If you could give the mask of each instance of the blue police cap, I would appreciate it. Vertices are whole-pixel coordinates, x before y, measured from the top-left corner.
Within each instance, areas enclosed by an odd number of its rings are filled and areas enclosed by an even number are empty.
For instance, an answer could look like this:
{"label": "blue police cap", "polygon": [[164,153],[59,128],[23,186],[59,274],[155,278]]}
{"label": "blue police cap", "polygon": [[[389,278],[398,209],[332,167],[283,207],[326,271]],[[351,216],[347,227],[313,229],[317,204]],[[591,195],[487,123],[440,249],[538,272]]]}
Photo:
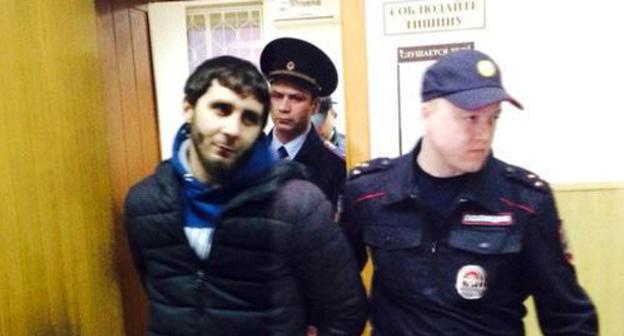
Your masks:
{"label": "blue police cap", "polygon": [[260,66],[262,71],[265,75],[271,81],[277,78],[289,78],[305,84],[311,88],[318,96],[328,96],[336,89],[338,81],[337,71],[332,61],[322,50],[310,43],[299,39],[291,38],[279,38],[272,41],[265,46],[261,53],[260,60]]}
{"label": "blue police cap", "polygon": [[522,110],[523,106],[503,89],[500,70],[494,61],[484,53],[474,50],[463,50],[444,55],[428,68],[424,76],[421,95],[423,102],[442,97],[459,107],[468,110],[475,110],[490,104],[503,101],[507,101]]}

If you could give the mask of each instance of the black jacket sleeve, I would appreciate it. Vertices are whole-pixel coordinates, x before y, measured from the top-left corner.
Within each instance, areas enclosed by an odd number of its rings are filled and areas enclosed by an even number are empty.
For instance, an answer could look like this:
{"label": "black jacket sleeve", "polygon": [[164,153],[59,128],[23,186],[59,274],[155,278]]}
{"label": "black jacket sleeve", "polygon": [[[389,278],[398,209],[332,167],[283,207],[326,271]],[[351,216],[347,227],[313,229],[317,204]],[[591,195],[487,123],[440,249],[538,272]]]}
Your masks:
{"label": "black jacket sleeve", "polygon": [[294,251],[293,262],[297,277],[307,301],[311,303],[316,315],[314,321],[320,335],[361,335],[367,315],[367,304],[365,290],[354,258],[348,243],[339,227],[332,219],[331,204],[321,196],[320,190],[316,190],[317,196],[311,198],[303,197],[299,200],[305,205],[305,211],[300,212],[299,224],[293,234]]}
{"label": "black jacket sleeve", "polygon": [[598,335],[598,321],[595,308],[587,294],[578,283],[574,267],[566,255],[561,221],[558,215],[553,196],[550,192],[538,208],[534,220],[527,228],[525,239],[525,261],[530,282],[530,291],[534,298],[541,329],[544,335]]}
{"label": "black jacket sleeve", "polygon": [[342,229],[351,246],[354,255],[357,261],[360,271],[363,269],[367,262],[368,257],[365,245],[363,239],[363,230],[362,223],[359,222],[354,202],[355,197],[354,196],[355,191],[353,187],[347,184],[344,189],[343,195],[340,200],[338,212],[339,222]]}
{"label": "black jacket sleeve", "polygon": [[137,216],[140,216],[137,209],[138,209],[140,200],[138,198],[137,193],[133,187],[128,193],[125,200],[124,209],[124,215],[123,219],[130,251],[138,275],[139,275],[142,284],[145,288],[144,278],[145,274],[145,267],[142,254],[137,239],[139,235],[139,226],[137,222]]}

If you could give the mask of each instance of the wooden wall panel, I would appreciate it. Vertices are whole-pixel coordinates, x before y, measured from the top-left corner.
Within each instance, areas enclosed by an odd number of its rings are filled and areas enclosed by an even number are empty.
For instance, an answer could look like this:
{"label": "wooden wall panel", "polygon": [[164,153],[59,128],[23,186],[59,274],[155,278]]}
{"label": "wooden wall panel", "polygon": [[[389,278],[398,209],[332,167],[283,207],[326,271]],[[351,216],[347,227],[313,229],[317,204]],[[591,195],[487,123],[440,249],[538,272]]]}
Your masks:
{"label": "wooden wall panel", "polygon": [[155,96],[151,58],[151,47],[149,41],[149,34],[147,14],[144,10],[132,9],[130,11],[131,32],[133,45],[136,83],[137,91],[137,106],[139,111],[139,133],[141,146],[142,166],[152,169],[160,156],[158,128],[156,113]]}
{"label": "wooden wall panel", "polygon": [[341,18],[344,84],[345,92],[345,113],[347,144],[347,163],[349,167],[366,160],[370,159],[369,129],[368,94],[367,58],[365,27],[365,0],[340,0]]}
{"label": "wooden wall panel", "polygon": [[146,328],[147,315],[146,311],[147,303],[136,273],[129,253],[122,221],[123,201],[126,193],[131,186],[152,172],[160,158],[157,127],[147,14],[139,5],[141,1],[123,0],[95,0],[98,22],[98,37],[102,70],[105,86],[105,103],[109,129],[108,142],[111,159],[110,170],[112,175],[113,205],[115,225],[115,255],[123,302],[123,313],[125,317],[125,330],[127,335],[143,335]]}
{"label": "wooden wall panel", "polygon": [[0,16],[0,182],[0,288],[0,335],[124,335],[121,300],[113,265],[113,235],[110,175],[107,168],[106,122],[98,60],[93,3],[80,0],[68,0],[61,6],[51,1],[30,2],[3,0]]}
{"label": "wooden wall panel", "polygon": [[[601,330],[601,335],[620,335],[624,329],[624,304],[624,288],[620,282],[624,277],[624,245],[621,240],[624,235],[624,187],[615,183],[614,187],[603,185],[596,188],[589,187],[572,188],[560,187],[556,193],[560,216],[563,220],[573,253],[578,276],[581,283],[597,305]],[[527,335],[540,335],[533,309],[530,309],[527,321]]]}
{"label": "wooden wall panel", "polygon": [[[370,159],[368,93],[368,77],[366,40],[365,7],[365,0],[340,0],[342,40],[344,85],[345,91],[345,113],[347,148],[347,168],[352,167],[356,164]],[[371,279],[372,271],[372,265],[369,261],[362,272],[362,276],[368,290]],[[371,327],[367,324],[364,335],[368,335]]]}

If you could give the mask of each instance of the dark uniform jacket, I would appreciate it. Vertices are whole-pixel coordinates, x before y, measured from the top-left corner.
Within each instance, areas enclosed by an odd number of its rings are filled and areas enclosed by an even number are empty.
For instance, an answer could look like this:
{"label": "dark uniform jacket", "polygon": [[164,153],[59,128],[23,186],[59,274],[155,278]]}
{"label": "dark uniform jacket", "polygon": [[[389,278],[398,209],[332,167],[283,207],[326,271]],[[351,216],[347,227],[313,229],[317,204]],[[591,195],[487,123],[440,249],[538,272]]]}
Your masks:
{"label": "dark uniform jacket", "polygon": [[224,205],[222,215],[216,224],[210,255],[206,260],[199,259],[187,241],[183,228],[183,211],[180,182],[169,162],[164,162],[157,169],[156,173],[133,187],[126,198],[125,219],[131,250],[149,300],[149,335],[304,335],[307,326],[305,300],[313,302],[323,315],[317,325],[321,335],[360,335],[366,316],[366,299],[355,261],[340,228],[331,222],[330,205],[320,191],[310,183],[299,179],[292,163],[277,166],[269,176],[246,188]]}
{"label": "dark uniform jacket", "polygon": [[522,319],[526,312],[523,302],[532,294],[536,305],[541,328],[545,335],[597,335],[597,316],[592,302],[577,282],[574,268],[569,261],[561,237],[562,229],[552,193],[546,183],[533,174],[490,157],[482,170],[470,177],[457,194],[446,217],[435,223],[415,181],[415,158],[419,150],[419,146],[413,152],[393,160],[377,159],[354,169],[347,182],[343,201],[344,209],[341,222],[351,241],[362,266],[366,259],[365,245],[370,249],[374,270],[371,300],[372,322],[376,336],[431,335],[524,335]]}
{"label": "dark uniform jacket", "polygon": [[312,182],[316,184],[325,194],[332,204],[335,206],[339,195],[342,191],[346,176],[346,166],[344,158],[337,153],[326,147],[318,134],[312,126],[300,150],[293,160],[302,163],[306,168]]}

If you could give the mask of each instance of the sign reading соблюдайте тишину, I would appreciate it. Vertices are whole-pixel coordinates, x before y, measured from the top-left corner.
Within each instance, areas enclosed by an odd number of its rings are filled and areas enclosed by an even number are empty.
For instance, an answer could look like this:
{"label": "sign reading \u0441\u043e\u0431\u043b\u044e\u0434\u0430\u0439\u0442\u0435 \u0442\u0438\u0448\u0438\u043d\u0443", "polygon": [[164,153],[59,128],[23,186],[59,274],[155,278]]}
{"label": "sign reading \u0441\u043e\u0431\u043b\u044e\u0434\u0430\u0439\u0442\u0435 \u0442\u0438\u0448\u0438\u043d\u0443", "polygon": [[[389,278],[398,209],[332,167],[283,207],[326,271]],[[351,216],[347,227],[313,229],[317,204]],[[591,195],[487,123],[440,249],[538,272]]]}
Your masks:
{"label": "sign reading \u0441\u043e\u0431\u043b\u044e\u0434\u0430\u0439\u0442\u0435 \u0442\u0438\u0448\u0438\u043d\u0443", "polygon": [[422,33],[427,32],[461,30],[485,28],[485,0],[420,0],[418,1],[400,1],[402,2],[391,1],[384,3],[384,31],[385,35],[399,34]]}

